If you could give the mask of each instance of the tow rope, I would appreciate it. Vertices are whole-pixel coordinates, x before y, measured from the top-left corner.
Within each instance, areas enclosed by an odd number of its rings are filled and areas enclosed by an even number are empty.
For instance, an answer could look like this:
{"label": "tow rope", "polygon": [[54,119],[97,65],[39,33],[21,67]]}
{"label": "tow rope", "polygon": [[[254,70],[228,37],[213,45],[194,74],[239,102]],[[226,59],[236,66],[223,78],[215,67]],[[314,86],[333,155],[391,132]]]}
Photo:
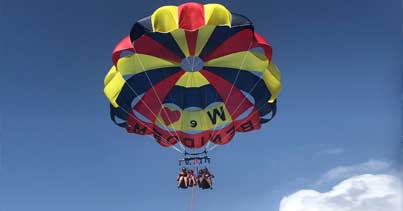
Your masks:
{"label": "tow rope", "polygon": [[[191,197],[189,210],[191,211],[193,210],[194,202],[195,188],[196,184],[193,184],[192,188],[192,192]],[[194,165],[193,172],[196,173],[196,170],[197,160],[194,160]]]}

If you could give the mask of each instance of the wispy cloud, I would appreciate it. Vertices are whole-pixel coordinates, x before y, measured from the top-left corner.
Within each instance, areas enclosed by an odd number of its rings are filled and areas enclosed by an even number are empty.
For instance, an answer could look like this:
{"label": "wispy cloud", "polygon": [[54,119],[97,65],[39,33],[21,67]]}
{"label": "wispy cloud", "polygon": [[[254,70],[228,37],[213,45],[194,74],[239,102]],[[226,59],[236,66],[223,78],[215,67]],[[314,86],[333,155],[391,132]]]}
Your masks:
{"label": "wispy cloud", "polygon": [[345,150],[342,148],[331,148],[333,149],[329,149],[318,152],[318,155],[337,155],[343,153]]}
{"label": "wispy cloud", "polygon": [[357,175],[369,173],[385,173],[391,171],[391,165],[388,163],[384,161],[372,159],[369,160],[369,161],[362,163],[354,165],[344,165],[336,167],[332,169],[331,169],[321,176],[319,180],[316,183],[316,185],[320,185],[327,182],[331,182],[338,181]]}

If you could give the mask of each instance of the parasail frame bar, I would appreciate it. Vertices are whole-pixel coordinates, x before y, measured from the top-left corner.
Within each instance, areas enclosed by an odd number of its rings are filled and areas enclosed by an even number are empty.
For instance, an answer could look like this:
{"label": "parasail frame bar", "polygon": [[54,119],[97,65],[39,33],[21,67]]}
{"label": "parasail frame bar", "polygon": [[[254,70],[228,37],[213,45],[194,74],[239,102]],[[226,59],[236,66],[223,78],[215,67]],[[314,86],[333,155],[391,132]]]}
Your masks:
{"label": "parasail frame bar", "polygon": [[203,161],[210,164],[211,160],[211,158],[207,155],[207,151],[205,149],[203,152],[195,153],[189,153],[185,151],[183,154],[184,154],[184,158],[179,160],[178,162],[181,167],[183,163],[186,165],[191,165],[193,162],[190,161],[198,161],[199,163],[203,163]]}

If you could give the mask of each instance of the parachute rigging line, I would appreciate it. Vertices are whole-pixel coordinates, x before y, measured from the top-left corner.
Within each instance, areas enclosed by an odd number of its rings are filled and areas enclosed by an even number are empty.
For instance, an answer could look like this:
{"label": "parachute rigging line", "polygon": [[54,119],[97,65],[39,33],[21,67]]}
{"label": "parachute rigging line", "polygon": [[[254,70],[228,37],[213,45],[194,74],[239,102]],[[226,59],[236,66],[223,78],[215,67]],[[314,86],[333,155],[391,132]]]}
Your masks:
{"label": "parachute rigging line", "polygon": [[[236,75],[234,82],[232,82],[232,85],[228,95],[227,96],[224,102],[224,106],[225,105],[227,104],[230,97],[233,89],[237,80],[238,80],[239,74],[244,64],[246,57],[249,54],[245,53],[245,55],[244,55],[241,63]],[[212,133],[211,137],[213,138],[216,134],[216,132],[215,131],[218,125],[219,124],[215,125],[212,131]],[[251,41],[249,43],[248,50],[246,51],[249,51],[253,43],[253,39],[251,39]],[[215,144],[212,148],[213,149],[217,147],[219,145]],[[241,104],[242,103],[240,103],[235,111],[238,109]],[[245,99],[241,102],[243,103],[246,98],[243,98]],[[227,136],[228,135],[224,136],[227,137]],[[212,149],[208,150],[209,151]]]}
{"label": "parachute rigging line", "polygon": [[[195,188],[196,184],[195,183],[192,187],[192,190],[191,197],[189,210],[192,211],[193,209],[194,204]],[[193,171],[196,172],[197,160],[194,160],[194,164]]]}
{"label": "parachute rigging line", "polygon": [[[185,149],[182,144],[180,145],[183,150],[184,151],[179,150],[176,146],[172,145],[169,147],[171,147],[175,150],[181,153],[182,153],[186,150]],[[126,84],[127,84],[130,90],[137,96],[139,96],[138,94],[129,83],[128,84],[126,80],[125,83]],[[152,114],[152,116],[153,114],[156,118],[157,116],[146,103],[143,103]],[[122,107],[118,107],[128,115],[130,115],[130,114],[127,110]],[[169,145],[169,142],[168,142],[161,137],[161,141],[162,139],[165,143],[165,144]],[[146,128],[152,130],[152,128],[151,128],[146,125],[145,126]],[[142,63],[141,64],[144,72],[144,67]],[[136,54],[136,58],[138,58],[139,62],[141,62],[137,56]],[[144,99],[140,98],[140,102],[141,101]],[[150,84],[152,85],[151,82]],[[147,76],[148,78],[148,75]]]}
{"label": "parachute rigging line", "polygon": [[[160,104],[163,105],[163,104],[156,91],[153,85],[154,85],[151,80],[145,69],[144,65],[140,58],[137,56],[137,52],[133,44],[133,49],[136,57],[139,62],[139,63],[142,68],[142,69],[146,76],[150,85]],[[181,140],[178,140],[179,145],[184,151],[186,150],[185,148],[180,141]],[[175,128],[173,130],[177,138],[179,139],[179,137],[180,137],[177,132]],[[169,115],[167,115],[168,120],[171,122]]]}
{"label": "parachute rigging line", "polygon": [[[272,110],[272,112],[271,110],[272,115],[269,119],[265,120],[268,122],[271,121],[274,117],[276,113],[276,105],[274,104],[275,105]],[[206,151],[209,152],[213,150],[214,149],[220,145],[212,143],[213,145],[212,147],[208,148],[206,146]],[[262,108],[263,108],[264,104],[260,106],[251,114],[252,116]],[[224,136],[223,137],[224,140],[227,136],[228,138],[228,134]],[[241,103],[242,103],[245,101],[243,100]],[[238,110],[239,106],[239,104],[237,108]],[[262,79],[257,80],[259,81]],[[253,87],[252,91],[254,89]],[[256,82],[255,84],[257,84]]]}
{"label": "parachute rigging line", "polygon": [[[180,153],[182,153],[184,152],[180,150],[174,145],[169,146]],[[126,113],[128,115],[129,115],[131,114],[122,107],[119,108]],[[163,138],[161,136],[161,140],[164,142],[166,143],[164,144],[169,144],[169,142],[168,142]],[[152,128],[151,128],[146,125],[145,126],[146,128],[152,130]]]}

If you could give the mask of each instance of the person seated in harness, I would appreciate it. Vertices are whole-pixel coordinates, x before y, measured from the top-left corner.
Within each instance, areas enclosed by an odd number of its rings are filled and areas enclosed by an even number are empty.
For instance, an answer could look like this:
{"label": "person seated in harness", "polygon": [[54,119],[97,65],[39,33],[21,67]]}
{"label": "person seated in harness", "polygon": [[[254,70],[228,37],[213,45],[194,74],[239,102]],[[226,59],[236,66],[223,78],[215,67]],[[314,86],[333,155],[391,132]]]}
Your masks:
{"label": "person seated in harness", "polygon": [[187,173],[188,186],[191,187],[195,186],[196,185],[196,181],[195,177],[194,172],[193,170],[189,169]]}
{"label": "person seated in harness", "polygon": [[184,166],[181,171],[180,171],[178,176],[177,178],[178,184],[178,188],[187,188],[188,186],[188,181],[187,177],[188,178],[187,170]]}
{"label": "person seated in harness", "polygon": [[207,168],[203,168],[205,169],[200,169],[198,173],[197,180],[198,184],[201,189],[212,189],[212,179],[213,175],[211,174]]}
{"label": "person seated in harness", "polygon": [[214,178],[214,175],[209,171],[207,167],[206,168],[205,167],[203,171],[204,173],[204,177],[206,181],[207,182],[210,189],[213,189],[212,184],[212,178]]}
{"label": "person seated in harness", "polygon": [[204,178],[204,173],[203,169],[200,169],[197,176],[197,183],[199,187],[203,189],[205,181]]}

